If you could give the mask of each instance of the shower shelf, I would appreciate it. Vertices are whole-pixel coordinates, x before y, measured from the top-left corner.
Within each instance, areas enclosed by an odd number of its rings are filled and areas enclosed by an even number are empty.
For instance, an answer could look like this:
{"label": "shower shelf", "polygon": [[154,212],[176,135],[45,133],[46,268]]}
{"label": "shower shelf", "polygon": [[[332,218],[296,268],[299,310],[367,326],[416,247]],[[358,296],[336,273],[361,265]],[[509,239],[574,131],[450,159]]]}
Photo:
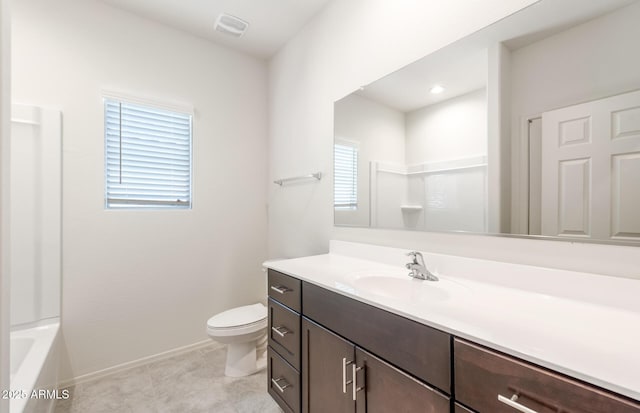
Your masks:
{"label": "shower shelf", "polygon": [[424,210],[422,209],[424,208],[420,205],[400,205],[400,209],[403,211],[412,212],[416,212]]}

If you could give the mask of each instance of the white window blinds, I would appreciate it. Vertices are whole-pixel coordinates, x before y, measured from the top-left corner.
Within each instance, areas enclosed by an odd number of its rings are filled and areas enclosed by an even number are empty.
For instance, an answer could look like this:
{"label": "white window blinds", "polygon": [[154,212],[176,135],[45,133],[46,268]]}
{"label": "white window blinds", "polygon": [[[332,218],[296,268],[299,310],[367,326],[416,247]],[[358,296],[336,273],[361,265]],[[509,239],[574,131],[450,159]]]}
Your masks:
{"label": "white window blinds", "polygon": [[357,209],[357,204],[358,156],[358,149],[353,146],[341,144],[334,144],[334,207],[344,209]]}
{"label": "white window blinds", "polygon": [[191,149],[192,119],[191,115],[105,98],[105,132],[106,204],[107,208],[138,208],[142,207],[161,208],[191,208]]}

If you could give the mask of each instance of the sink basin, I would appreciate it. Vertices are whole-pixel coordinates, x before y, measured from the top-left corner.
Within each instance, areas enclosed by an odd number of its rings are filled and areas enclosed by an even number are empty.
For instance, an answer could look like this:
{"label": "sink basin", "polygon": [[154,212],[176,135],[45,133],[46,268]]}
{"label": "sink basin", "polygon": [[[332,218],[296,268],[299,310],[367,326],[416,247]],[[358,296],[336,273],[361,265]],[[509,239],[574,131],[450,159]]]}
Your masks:
{"label": "sink basin", "polygon": [[435,282],[415,279],[410,277],[402,278],[396,276],[378,275],[364,275],[356,278],[353,283],[355,289],[382,297],[404,300],[433,301],[441,301],[449,299],[449,293],[437,284],[441,281]]}

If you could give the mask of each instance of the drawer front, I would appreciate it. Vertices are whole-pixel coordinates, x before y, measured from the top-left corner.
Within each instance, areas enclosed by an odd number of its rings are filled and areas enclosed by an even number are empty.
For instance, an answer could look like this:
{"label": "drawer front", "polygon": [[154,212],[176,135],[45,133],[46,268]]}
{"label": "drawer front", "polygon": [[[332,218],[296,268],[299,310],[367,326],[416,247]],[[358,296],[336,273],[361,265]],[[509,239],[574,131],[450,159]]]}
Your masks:
{"label": "drawer front", "polygon": [[297,312],[300,312],[301,308],[301,281],[289,276],[270,269],[268,271],[268,296],[283,304]]}
{"label": "drawer front", "polygon": [[512,413],[518,411],[519,404],[539,413],[561,412],[566,413],[640,413],[640,404],[614,395],[597,388],[549,371],[506,355],[500,354],[461,340],[455,339],[454,344],[455,393],[457,400],[479,412]]}
{"label": "drawer front", "polygon": [[269,345],[273,347],[286,361],[299,370],[300,366],[300,315],[296,313],[272,299],[269,299],[268,305],[269,317],[269,333],[268,337]]}
{"label": "drawer front", "polygon": [[324,326],[374,354],[450,395],[451,354],[450,347],[450,335],[413,321],[319,287],[303,281],[303,315]]}
{"label": "drawer front", "polygon": [[300,374],[275,352],[272,348],[268,348],[268,382],[267,384],[268,392],[284,411],[288,413],[300,413],[300,399],[301,395],[300,388]]}

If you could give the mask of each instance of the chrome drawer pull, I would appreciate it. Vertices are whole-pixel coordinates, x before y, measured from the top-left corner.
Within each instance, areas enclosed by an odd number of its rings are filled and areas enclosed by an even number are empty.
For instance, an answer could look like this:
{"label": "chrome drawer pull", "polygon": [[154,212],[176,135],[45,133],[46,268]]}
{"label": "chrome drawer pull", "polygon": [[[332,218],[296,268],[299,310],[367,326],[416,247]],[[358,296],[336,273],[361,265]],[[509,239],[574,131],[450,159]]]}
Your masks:
{"label": "chrome drawer pull", "polygon": [[[280,377],[276,379],[272,378],[271,381],[276,388],[283,394],[285,390],[291,386],[283,377]],[[284,382],[284,385],[280,386],[280,382]]]}
{"label": "chrome drawer pull", "polygon": [[511,398],[508,398],[499,394],[498,396],[498,400],[503,403],[506,404],[514,409],[524,413],[538,413],[538,412],[523,405],[519,403],[517,403],[518,398],[518,394],[514,394]]}
{"label": "chrome drawer pull", "polygon": [[347,381],[347,374],[346,369],[347,371],[347,366],[353,363],[353,361],[349,361],[348,362],[346,358],[342,358],[342,385],[343,393],[346,394],[347,392],[347,385],[351,384],[352,382],[351,380]]}
{"label": "chrome drawer pull", "polygon": [[271,327],[272,331],[273,331],[279,335],[279,336],[284,338],[286,335],[291,333],[293,332],[289,330],[282,326],[279,326],[275,327]]}
{"label": "chrome drawer pull", "polygon": [[353,392],[352,393],[352,397],[353,401],[357,401],[357,392],[362,390],[365,388],[363,387],[358,387],[357,382],[357,372],[363,369],[363,367],[357,367],[355,363],[355,361],[352,366],[352,382],[353,384],[352,388]]}
{"label": "chrome drawer pull", "polygon": [[284,294],[288,292],[292,291],[292,290],[286,287],[278,285],[279,286],[271,286],[270,288],[275,291],[281,294]]}

